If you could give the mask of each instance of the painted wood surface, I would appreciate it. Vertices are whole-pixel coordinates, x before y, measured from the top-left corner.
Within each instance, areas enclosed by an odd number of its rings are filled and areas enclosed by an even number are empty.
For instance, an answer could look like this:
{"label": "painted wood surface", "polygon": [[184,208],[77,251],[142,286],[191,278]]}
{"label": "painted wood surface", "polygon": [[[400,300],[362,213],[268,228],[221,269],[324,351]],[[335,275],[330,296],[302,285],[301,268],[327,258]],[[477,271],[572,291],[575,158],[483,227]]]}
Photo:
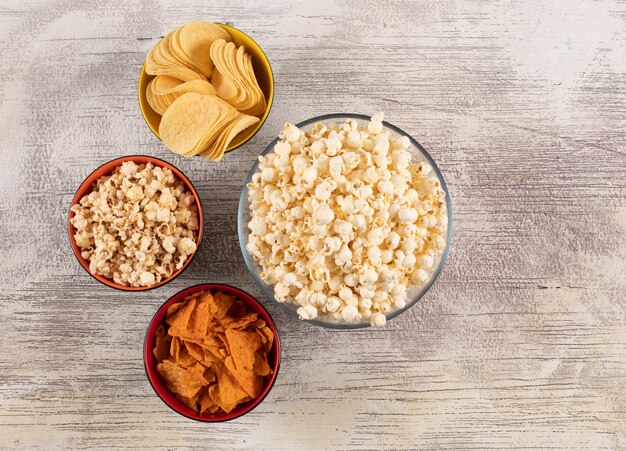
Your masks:
{"label": "painted wood surface", "polygon": [[[382,449],[626,449],[626,1],[582,1],[333,1],[213,2],[146,1],[3,0],[0,4],[0,368],[0,448],[43,448]],[[372,113],[379,110],[422,143],[438,163],[450,187],[454,217],[453,250],[439,280],[419,304],[381,330],[339,331],[319,329],[294,320],[262,298],[277,322],[284,348],[280,375],[272,392],[254,412],[230,423],[211,425],[193,422],[173,413],[155,396],[145,377],[141,352],[146,326],[159,305],[183,287],[206,281],[228,282],[263,297],[244,267],[236,233],[236,209],[243,179],[256,157],[284,124],[331,112]],[[250,34],[267,52],[276,75],[276,96],[268,122],[250,142],[217,164],[199,159],[184,159],[169,153],[144,124],[137,101],[137,78],[145,55],[165,32],[196,18],[228,23]],[[76,187],[97,166],[116,157],[139,152],[163,158],[181,168],[198,187],[205,211],[206,235],[196,260],[179,279],[162,288],[141,294],[115,292],[87,276],[72,255],[66,230],[68,207]]]}

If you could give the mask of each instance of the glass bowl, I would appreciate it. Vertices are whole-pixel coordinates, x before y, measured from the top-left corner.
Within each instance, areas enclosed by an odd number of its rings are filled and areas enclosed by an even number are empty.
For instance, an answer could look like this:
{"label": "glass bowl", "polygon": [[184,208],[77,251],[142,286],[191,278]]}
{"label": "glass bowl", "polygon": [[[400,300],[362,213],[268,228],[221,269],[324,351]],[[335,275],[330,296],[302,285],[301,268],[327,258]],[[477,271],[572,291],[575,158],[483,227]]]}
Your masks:
{"label": "glass bowl", "polygon": [[[411,144],[407,150],[412,156],[412,162],[419,162],[424,161],[430,164],[433,172],[438,179],[445,194],[448,221],[446,235],[446,247],[440,254],[432,269],[429,273],[430,278],[424,285],[412,287],[407,290],[407,302],[404,308],[391,311],[386,314],[387,321],[405,312],[419,301],[430,288],[438,277],[445,263],[450,249],[452,236],[452,213],[450,196],[442,174],[433,159],[417,141],[399,128],[387,122],[383,122],[385,129],[389,131],[391,138],[397,138],[401,136],[407,136]],[[247,267],[256,282],[266,295],[287,313],[298,318],[296,311],[299,305],[279,302],[275,299],[272,286],[265,283],[259,276],[262,270],[261,265],[252,258],[247,249],[248,238],[250,232],[247,225],[251,218],[249,207],[247,186],[253,175],[258,170],[259,162],[257,159],[249,172],[242,190],[238,210],[238,233],[241,250]],[[346,113],[338,113],[319,116],[297,123],[297,127],[304,131],[308,131],[317,123],[342,122],[347,119],[353,119],[362,124],[370,122],[370,116]],[[313,320],[302,320],[321,327],[339,329],[354,329],[370,327],[369,320],[357,323],[346,323],[319,317]],[[261,155],[265,155],[272,151],[279,139],[277,136],[266,148]]]}

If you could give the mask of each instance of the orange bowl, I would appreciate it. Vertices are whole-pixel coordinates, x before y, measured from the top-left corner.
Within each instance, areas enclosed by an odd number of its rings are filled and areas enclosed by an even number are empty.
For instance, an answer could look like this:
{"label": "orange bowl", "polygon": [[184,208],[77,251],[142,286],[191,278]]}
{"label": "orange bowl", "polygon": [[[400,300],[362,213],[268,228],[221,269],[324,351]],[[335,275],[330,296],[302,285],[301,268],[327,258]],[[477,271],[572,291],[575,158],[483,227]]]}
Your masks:
{"label": "orange bowl", "polygon": [[[231,151],[239,147],[252,138],[262,127],[268,116],[273,102],[274,92],[274,78],[271,66],[267,57],[261,48],[250,36],[235,28],[227,25],[215,23],[228,32],[232,38],[232,42],[238,46],[244,46],[251,56],[253,68],[259,86],[264,95],[267,102],[267,106],[265,111],[257,124],[239,133],[230,143],[225,152]],[[161,116],[150,107],[146,97],[146,90],[149,83],[155,76],[145,73],[145,62],[144,61],[139,78],[138,85],[138,93],[140,108],[143,116],[147,124],[154,134],[160,139],[159,130]]]}
{"label": "orange bowl", "polygon": [[[119,158],[108,162],[99,167],[88,176],[81,184],[73,198],[71,206],[77,204],[84,196],[89,194],[93,189],[93,185],[100,177],[110,175],[124,162],[131,161],[137,164],[142,164],[151,163],[155,166],[170,169],[184,184],[187,189],[194,197],[198,210],[198,219],[199,227],[196,242],[198,249],[200,244],[203,232],[203,215],[202,208],[198,194],[194,187],[187,177],[178,169],[172,165],[162,160],[152,157],[140,155],[132,155]],[[172,275],[156,284],[146,287],[135,287],[127,286],[116,283],[112,280],[101,275],[91,273],[89,269],[89,261],[82,257],[80,249],[75,240],[75,229],[70,220],[75,216],[70,206],[68,221],[69,238],[74,254],[83,268],[94,278],[105,285],[117,289],[125,291],[144,291],[156,288],[166,284],[173,280],[185,270],[198,252],[197,250],[187,259],[182,268],[173,273]]]}

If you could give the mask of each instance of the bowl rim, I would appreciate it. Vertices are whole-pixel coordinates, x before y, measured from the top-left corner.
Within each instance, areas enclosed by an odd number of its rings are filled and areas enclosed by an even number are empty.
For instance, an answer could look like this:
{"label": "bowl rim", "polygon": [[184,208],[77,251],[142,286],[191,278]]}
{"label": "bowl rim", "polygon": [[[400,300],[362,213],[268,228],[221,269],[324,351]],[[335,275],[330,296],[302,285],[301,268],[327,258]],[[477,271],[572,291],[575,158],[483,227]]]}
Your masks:
{"label": "bowl rim", "polygon": [[[237,228],[240,247],[246,266],[255,281],[269,299],[279,306],[283,310],[300,321],[304,321],[313,325],[331,329],[358,329],[371,327],[370,322],[350,323],[328,322],[316,319],[310,320],[300,320],[296,311],[277,301],[274,296],[270,287],[263,282],[254,270],[252,259],[245,246],[244,239],[244,229],[247,225],[243,223],[244,212],[248,190],[247,186],[258,167],[259,163],[258,157],[246,176],[241,193],[238,207]],[[415,138],[398,127],[386,121],[382,121],[385,127],[409,138],[410,142],[414,145],[430,165],[440,181],[445,194],[448,221],[446,235],[446,246],[436,268],[432,273],[428,282],[421,287],[415,297],[402,308],[385,315],[387,320],[391,320],[405,312],[419,302],[430,289],[438,278],[447,260],[452,243],[452,205],[450,195],[444,177],[432,157]],[[371,121],[371,116],[353,113],[329,113],[307,119],[296,124],[298,128],[304,127],[317,122],[333,119],[354,119],[366,121]],[[281,139],[277,136],[268,145],[259,156],[263,156],[272,151],[274,146]]]}
{"label": "bowl rim", "polygon": [[[68,217],[68,236],[73,253],[82,268],[93,278],[105,286],[124,292],[144,292],[161,287],[169,283],[181,275],[190,264],[198,252],[202,240],[204,229],[203,211],[200,198],[194,185],[182,171],[172,164],[164,160],[152,156],[137,154],[117,158],[106,162],[102,164],[92,171],[81,183],[76,190],[69,208]],[[187,186],[191,191],[198,206],[199,227],[196,242],[197,249],[187,260],[181,269],[176,271],[169,277],[156,284],[146,287],[137,287],[125,286],[115,283],[114,281],[103,276],[92,274],[85,262],[87,262],[80,254],[78,246],[74,237],[76,230],[70,220],[75,216],[71,208],[79,202],[84,195],[79,197],[79,193],[87,182],[93,177],[95,173],[110,164],[113,169],[100,177],[109,175],[124,162],[129,161],[133,161],[137,158],[144,158],[156,165],[160,167],[169,167],[173,168],[174,172]],[[95,179],[89,183],[95,182],[99,177]]]}
{"label": "bowl rim", "polygon": [[[224,153],[225,154],[235,150],[242,146],[252,139],[262,128],[269,117],[273,104],[275,89],[275,79],[270,60],[263,49],[251,36],[239,29],[230,25],[218,22],[212,22],[225,29],[230,33],[230,29],[234,30],[244,35],[254,43],[261,53],[265,61],[267,62],[269,77],[271,81],[271,86],[267,101],[267,107],[263,114],[259,123],[255,125],[257,128],[249,137],[236,146],[227,148]],[[141,86],[142,80],[146,77],[156,77],[145,72],[146,63],[144,59],[137,82],[139,106],[141,114],[147,126],[157,139],[162,142],[158,132],[150,123],[144,111],[144,103],[147,104],[147,100],[143,101]],[[159,42],[165,37],[161,37],[158,42]]]}
{"label": "bowl rim", "polygon": [[[277,327],[274,320],[269,312],[258,299],[242,289],[226,283],[201,283],[184,288],[170,297],[162,304],[157,309],[149,323],[144,337],[143,352],[143,357],[144,371],[150,385],[157,396],[165,405],[178,414],[192,420],[204,423],[217,423],[230,421],[245,415],[252,411],[263,402],[274,386],[277,379],[280,368],[282,356],[282,350]],[[243,295],[247,299],[237,298],[247,303],[251,300],[267,315],[263,319],[267,322],[274,335],[274,341],[273,350],[276,356],[276,363],[268,382],[264,387],[261,395],[253,400],[247,402],[251,403],[241,412],[224,414],[223,417],[215,418],[202,418],[199,413],[197,416],[191,416],[180,411],[164,400],[155,386],[151,373],[148,369],[148,356],[152,354],[152,350],[148,345],[150,335],[153,334],[158,326],[155,322],[158,315],[165,309],[174,303],[175,298],[182,297],[179,302],[183,300],[183,292],[187,295],[203,290],[218,290],[224,288],[232,294],[237,293]],[[156,369],[153,369],[154,377],[157,377]],[[160,389],[167,390],[164,385],[160,385]]]}

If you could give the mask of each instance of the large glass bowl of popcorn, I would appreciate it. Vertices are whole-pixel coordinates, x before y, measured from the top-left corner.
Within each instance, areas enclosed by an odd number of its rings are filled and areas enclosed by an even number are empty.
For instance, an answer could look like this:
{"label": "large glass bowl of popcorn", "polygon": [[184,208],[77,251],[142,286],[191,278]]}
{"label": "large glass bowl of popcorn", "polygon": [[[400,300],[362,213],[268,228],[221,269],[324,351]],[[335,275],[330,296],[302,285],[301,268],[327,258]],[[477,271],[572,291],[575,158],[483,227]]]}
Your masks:
{"label": "large glass bowl of popcorn", "polygon": [[443,178],[434,161],[418,142],[400,129],[384,121],[382,112],[371,117],[355,114],[333,114],[316,117],[294,125],[287,123],[277,138],[271,142],[250,170],[241,193],[238,214],[238,231],[241,249],[248,269],[265,294],[287,312],[315,325],[332,328],[351,329],[372,326],[380,327],[412,306],[429,290],[442,270],[451,244],[452,217],[450,198]]}

